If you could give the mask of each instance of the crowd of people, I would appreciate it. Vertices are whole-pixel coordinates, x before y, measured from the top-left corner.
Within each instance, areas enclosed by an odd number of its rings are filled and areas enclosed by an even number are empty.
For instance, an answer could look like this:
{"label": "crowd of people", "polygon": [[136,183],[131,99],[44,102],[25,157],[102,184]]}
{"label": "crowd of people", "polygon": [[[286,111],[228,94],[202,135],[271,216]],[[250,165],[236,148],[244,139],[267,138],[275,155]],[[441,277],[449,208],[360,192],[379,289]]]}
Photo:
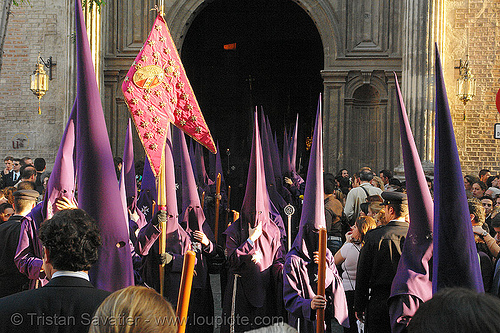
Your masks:
{"label": "crowd of people", "polygon": [[[133,180],[143,181],[142,190],[127,199],[136,286],[112,293],[96,289],[90,284],[87,272],[96,260],[101,237],[93,219],[67,199],[61,198],[58,212],[44,223],[36,207],[42,206],[48,177],[43,159],[5,157],[1,180],[0,220],[0,322],[9,331],[31,331],[34,327],[65,326],[83,332],[114,332],[113,327],[142,327],[142,331],[174,332],[177,326],[174,310],[177,300],[183,256],[187,250],[195,250],[197,258],[187,328],[187,332],[213,332],[219,325],[224,332],[243,332],[277,324],[284,324],[309,332],[316,326],[316,310],[325,309],[325,329],[329,332],[391,332],[391,284],[395,276],[409,224],[409,217],[405,184],[386,169],[376,173],[366,166],[351,176],[345,168],[336,174],[322,173],[325,226],[327,230],[326,279],[326,295],[317,295],[319,217],[308,214],[304,200],[317,185],[318,180],[309,174],[304,180],[294,169],[286,170],[270,183],[257,171],[261,162],[263,170],[269,167],[271,159],[270,147],[254,143],[243,204],[240,211],[231,210],[226,186],[218,189],[205,173],[204,166],[195,168],[183,135],[171,141],[179,144],[181,153],[171,158],[172,184],[180,184],[181,196],[172,185],[167,196],[178,215],[170,216],[166,251],[160,254],[159,241],[161,229],[157,212],[146,218],[147,210],[155,211],[154,203],[147,208],[143,197],[151,198],[146,171]],[[495,273],[496,259],[500,252],[500,177],[483,168],[477,177],[466,174],[464,181],[485,290],[498,297],[500,276]],[[223,304],[214,304],[210,274],[220,274]],[[230,215],[227,225],[221,222],[215,239],[215,198],[220,198],[220,212]],[[409,328],[411,332],[424,332],[425,321],[418,315]],[[165,267],[165,297],[160,296],[159,264]],[[287,204],[296,208],[289,228],[285,211]],[[124,161],[116,158],[116,170],[119,179]],[[33,313],[31,317],[22,314],[19,324],[12,319],[15,313]],[[222,318],[214,318],[214,307],[222,307]],[[164,326],[154,322],[152,318],[163,318]],[[288,231],[292,234],[293,245],[288,245]],[[485,297],[484,302],[496,302],[495,298]],[[433,190],[432,180],[427,178],[429,190]],[[307,182],[312,180],[316,184],[308,189]],[[442,297],[452,297],[453,293],[445,292]],[[464,297],[477,297],[464,291]],[[68,318],[78,319],[76,323],[68,322]],[[172,171],[181,169],[178,176]],[[283,331],[293,328],[282,326]]]}

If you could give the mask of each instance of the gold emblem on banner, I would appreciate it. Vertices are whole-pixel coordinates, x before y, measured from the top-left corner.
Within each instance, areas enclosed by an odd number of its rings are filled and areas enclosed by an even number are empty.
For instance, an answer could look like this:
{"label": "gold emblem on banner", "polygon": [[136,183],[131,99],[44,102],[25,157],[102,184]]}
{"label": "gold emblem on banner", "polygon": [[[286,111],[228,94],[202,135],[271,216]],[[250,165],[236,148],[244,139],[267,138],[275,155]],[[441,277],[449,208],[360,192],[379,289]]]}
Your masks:
{"label": "gold emblem on banner", "polygon": [[134,84],[140,88],[146,89],[150,89],[155,87],[160,84],[161,84],[164,78],[164,72],[162,68],[158,66],[154,65],[150,65],[139,69],[134,73],[133,80]]}

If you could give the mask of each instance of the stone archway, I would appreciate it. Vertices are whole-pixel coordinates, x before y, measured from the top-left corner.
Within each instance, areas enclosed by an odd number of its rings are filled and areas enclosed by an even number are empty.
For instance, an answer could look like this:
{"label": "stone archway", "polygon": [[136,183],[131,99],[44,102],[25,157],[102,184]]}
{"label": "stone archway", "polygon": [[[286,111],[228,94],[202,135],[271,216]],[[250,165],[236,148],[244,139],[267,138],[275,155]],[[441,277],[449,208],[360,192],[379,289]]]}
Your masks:
{"label": "stone archway", "polygon": [[[299,132],[298,160],[305,160],[305,138],[310,135],[319,93],[323,91],[323,81],[320,74],[324,67],[324,47],[315,23],[302,7],[291,1],[275,0],[234,1],[230,0],[217,0],[207,4],[203,4],[191,15],[189,23],[182,34],[178,36],[182,60],[208,124],[215,139],[219,138],[222,152],[229,148],[231,152],[231,164],[241,161],[241,165],[235,165],[236,168],[246,168],[244,159],[248,156],[252,125],[252,115],[254,108],[262,106],[281,142],[284,126],[291,127],[298,112],[301,126]],[[233,50],[224,50],[223,45],[234,45]]]}

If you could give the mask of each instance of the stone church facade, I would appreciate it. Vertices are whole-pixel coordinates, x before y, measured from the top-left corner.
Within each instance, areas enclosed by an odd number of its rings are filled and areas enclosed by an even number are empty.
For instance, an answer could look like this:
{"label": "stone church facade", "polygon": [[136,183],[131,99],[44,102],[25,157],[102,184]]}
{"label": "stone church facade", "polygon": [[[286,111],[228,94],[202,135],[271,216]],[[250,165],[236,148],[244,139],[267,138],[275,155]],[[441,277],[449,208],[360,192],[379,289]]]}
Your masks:
{"label": "stone church facade", "polygon": [[[438,45],[441,54],[456,137],[464,173],[476,173],[482,166],[498,173],[500,156],[496,148],[497,142],[493,137],[493,124],[500,121],[495,105],[495,96],[500,86],[500,3],[493,0],[369,1],[293,0],[313,23],[321,40],[323,63],[320,73],[323,87],[324,115],[325,168],[332,173],[344,166],[353,171],[364,165],[377,169],[399,167],[401,162],[394,73],[398,75],[420,157],[430,171],[433,159],[434,75],[434,44]],[[27,5],[13,6],[4,49],[4,61],[0,76],[0,116],[3,126],[0,142],[0,155],[44,157],[49,163],[53,163],[61,135],[74,99],[75,84],[74,47],[72,36],[74,29],[72,1],[55,0],[38,10]],[[147,37],[156,13],[150,10],[158,3],[152,0],[108,1],[99,11],[95,8],[87,11],[87,22],[113,153],[122,155],[124,135],[128,114],[120,89],[122,80]],[[163,6],[167,23],[181,55],[189,30],[201,13],[219,0],[165,0]],[[39,52],[43,58],[52,56],[56,63],[48,92],[41,102],[42,115],[37,114],[38,102],[29,89],[29,78]],[[472,71],[477,79],[477,90],[475,98],[465,106],[456,97],[457,65],[468,54]],[[140,143],[136,141],[136,151],[140,151]]]}

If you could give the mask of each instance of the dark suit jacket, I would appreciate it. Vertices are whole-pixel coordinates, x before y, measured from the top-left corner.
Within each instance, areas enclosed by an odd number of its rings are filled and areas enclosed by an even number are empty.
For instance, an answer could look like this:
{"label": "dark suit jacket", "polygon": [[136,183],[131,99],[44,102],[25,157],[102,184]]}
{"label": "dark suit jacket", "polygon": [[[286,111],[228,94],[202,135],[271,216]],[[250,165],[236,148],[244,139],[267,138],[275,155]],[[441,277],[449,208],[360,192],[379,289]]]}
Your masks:
{"label": "dark suit jacket", "polygon": [[19,271],[14,262],[14,258],[18,244],[20,235],[21,222],[24,217],[17,215],[12,215],[7,222],[0,223],[0,297],[4,297],[28,289],[29,285],[29,279]]}
{"label": "dark suit jacket", "polygon": [[27,291],[5,297],[0,299],[0,332],[66,332],[70,333],[87,332],[95,311],[102,302],[110,293],[93,287],[91,283],[84,279],[76,277],[67,277],[61,276],[52,279],[48,284],[41,288]]}

